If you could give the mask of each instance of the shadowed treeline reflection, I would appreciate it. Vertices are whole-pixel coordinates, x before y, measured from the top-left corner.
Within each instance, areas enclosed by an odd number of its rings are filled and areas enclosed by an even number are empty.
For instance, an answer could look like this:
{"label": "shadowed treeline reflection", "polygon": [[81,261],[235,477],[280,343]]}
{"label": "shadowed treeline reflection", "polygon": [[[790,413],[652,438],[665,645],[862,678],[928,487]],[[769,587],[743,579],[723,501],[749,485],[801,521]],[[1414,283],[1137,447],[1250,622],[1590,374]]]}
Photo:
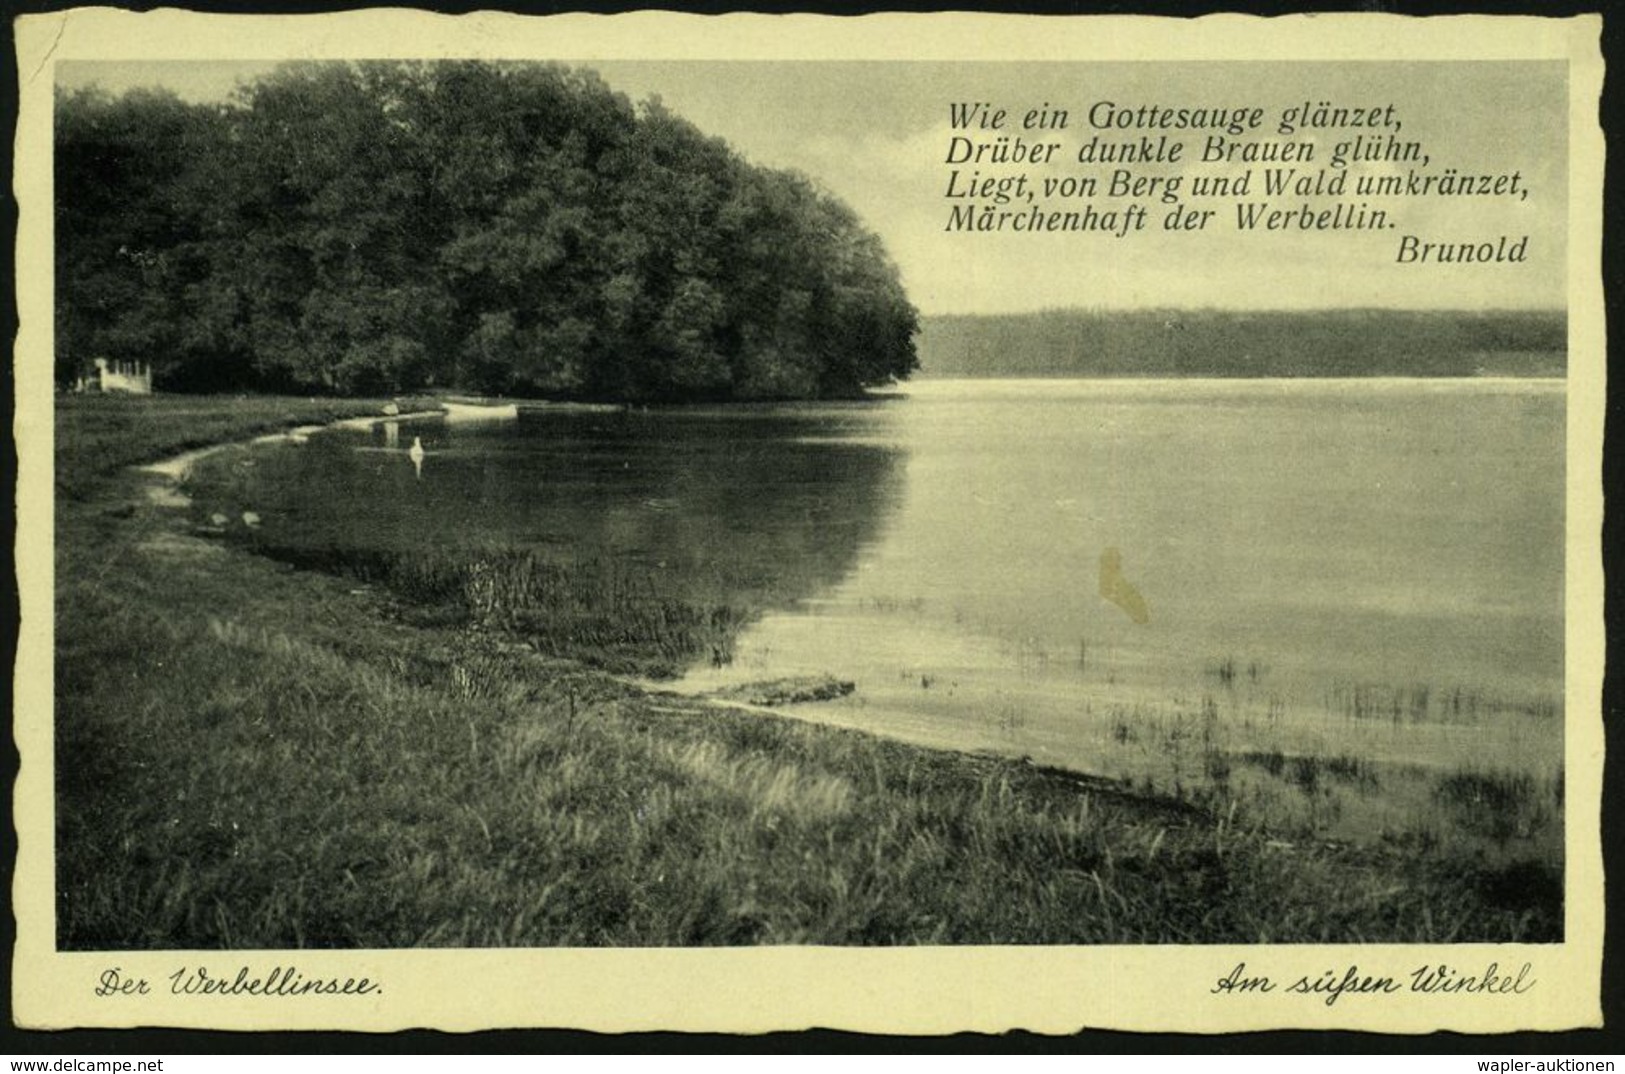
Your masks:
{"label": "shadowed treeline reflection", "polygon": [[[699,660],[728,661],[736,632],[769,607],[784,607],[828,589],[845,577],[899,498],[901,452],[875,437],[886,403],[795,407],[596,412],[550,410],[527,413],[516,422],[473,424],[413,423],[409,430],[331,433],[294,445],[215,459],[193,476],[190,488],[201,520],[255,511],[262,524],[234,531],[258,550],[285,561],[380,582],[411,603],[413,614],[443,621],[463,619],[513,631],[547,652],[623,670],[670,675]],[[422,459],[411,459],[399,444],[421,438]]]}

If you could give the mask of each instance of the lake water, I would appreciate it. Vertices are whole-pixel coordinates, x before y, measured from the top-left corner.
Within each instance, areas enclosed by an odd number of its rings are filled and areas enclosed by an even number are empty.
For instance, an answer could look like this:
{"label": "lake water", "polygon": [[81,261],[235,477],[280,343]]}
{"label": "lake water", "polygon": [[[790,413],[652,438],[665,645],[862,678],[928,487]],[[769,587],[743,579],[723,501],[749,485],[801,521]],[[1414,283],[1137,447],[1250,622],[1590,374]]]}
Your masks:
{"label": "lake water", "polygon": [[[1565,394],[1562,381],[1151,381],[923,381],[871,402],[591,413],[543,409],[506,422],[417,421],[259,450],[247,505],[198,501],[202,512],[251,506],[262,518],[262,539],[320,547],[520,547],[615,558],[670,577],[681,589],[753,608],[725,667],[700,659],[676,688],[693,691],[790,674],[831,674],[858,684],[848,699],[799,709],[797,714],[940,746],[995,750],[1111,776],[1165,783],[1197,779],[1193,735],[1230,752],[1351,753],[1383,763],[1557,771],[1562,757]],[[417,435],[427,452],[419,474],[405,451]]]}

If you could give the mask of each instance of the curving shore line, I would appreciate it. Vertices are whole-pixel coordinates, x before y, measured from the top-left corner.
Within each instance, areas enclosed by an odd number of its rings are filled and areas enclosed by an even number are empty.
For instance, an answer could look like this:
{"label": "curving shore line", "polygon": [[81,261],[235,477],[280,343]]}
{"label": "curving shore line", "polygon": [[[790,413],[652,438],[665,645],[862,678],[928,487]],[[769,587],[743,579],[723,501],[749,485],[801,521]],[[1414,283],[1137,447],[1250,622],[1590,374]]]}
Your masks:
{"label": "curving shore line", "polygon": [[155,474],[176,482],[184,477],[196,463],[215,454],[233,447],[283,442],[300,442],[317,432],[332,429],[367,429],[380,422],[415,420],[445,416],[444,410],[431,410],[391,415],[366,415],[338,420],[324,425],[304,425],[278,432],[260,435],[245,440],[224,442],[190,450],[170,458],[133,467],[139,472]]}

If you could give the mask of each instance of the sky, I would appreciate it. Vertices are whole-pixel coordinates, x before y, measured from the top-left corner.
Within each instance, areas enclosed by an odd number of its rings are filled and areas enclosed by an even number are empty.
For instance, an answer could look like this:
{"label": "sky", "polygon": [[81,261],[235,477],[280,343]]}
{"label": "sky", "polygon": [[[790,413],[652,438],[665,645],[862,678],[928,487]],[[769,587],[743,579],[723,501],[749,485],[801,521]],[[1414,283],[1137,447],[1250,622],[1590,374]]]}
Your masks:
{"label": "sky", "polygon": [[[913,301],[925,314],[1015,312],[1057,307],[1294,309],[1332,307],[1443,308],[1554,308],[1566,302],[1567,87],[1562,63],[1510,62],[1359,63],[1263,62],[592,61],[607,83],[637,101],[652,96],[758,164],[800,170],[851,205],[888,246]],[[1275,126],[1283,109],[1326,101],[1340,107],[1394,106],[1399,140],[1418,142],[1429,160],[1423,174],[1519,175],[1525,198],[1322,198],[1316,209],[1342,201],[1388,211],[1394,228],[1375,231],[1239,231],[1234,199],[1188,197],[1191,178],[1254,172],[1247,200],[1292,210],[1306,199],[1262,192],[1262,163],[1204,164],[1197,160],[1210,132],[1096,129],[1087,115],[1101,101],[1128,108],[1263,108],[1263,127],[1242,141],[1283,140]],[[986,139],[1002,134],[1060,143],[1049,166],[983,165],[984,178],[1029,173],[1029,182],[1092,175],[1102,184],[1093,199],[1055,199],[1046,208],[1112,211],[1137,200],[1147,208],[1146,229],[1123,237],[1098,233],[968,233],[950,230],[949,174],[959,167],[961,184],[977,166],[947,161],[951,138],[968,133]],[[1154,199],[1106,196],[1115,165],[1079,165],[1076,149],[1095,135],[1113,144],[1163,132],[1186,143],[1186,160],[1174,165],[1123,165],[1139,176],[1184,177],[1180,199],[1188,208],[1216,210],[1201,230],[1165,231],[1162,222],[1173,204]],[[237,83],[273,68],[273,62],[74,62],[57,64],[59,86],[97,84],[115,93],[137,86],[164,86],[193,101],[225,99]],[[1478,264],[1401,264],[1396,260],[1405,234],[1430,243],[1511,243],[1527,234],[1527,261]],[[949,125],[951,102],[988,101],[1011,112],[1010,126],[998,132],[958,132]],[[1288,166],[1315,173],[1338,141],[1383,131],[1323,130],[1296,134],[1313,142],[1316,161]],[[1046,105],[1069,114],[1065,129],[1022,131],[1021,115]],[[1403,174],[1415,164],[1372,162],[1350,169],[1350,176]]]}

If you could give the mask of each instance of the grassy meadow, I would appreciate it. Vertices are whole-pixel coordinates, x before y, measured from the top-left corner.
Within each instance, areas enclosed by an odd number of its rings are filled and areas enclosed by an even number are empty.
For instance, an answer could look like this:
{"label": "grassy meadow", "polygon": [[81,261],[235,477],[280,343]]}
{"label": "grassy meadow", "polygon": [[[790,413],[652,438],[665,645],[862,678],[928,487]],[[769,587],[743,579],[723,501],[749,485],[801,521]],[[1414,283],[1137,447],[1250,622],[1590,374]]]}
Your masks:
{"label": "grassy meadow", "polygon": [[[156,477],[127,469],[189,448],[377,410],[382,402],[159,397],[58,399],[55,711],[59,946],[64,949],[603,945],[1551,941],[1562,937],[1561,857],[1503,852],[1533,825],[1559,825],[1562,785],[1490,770],[1407,777],[1434,815],[1433,836],[1360,844],[1323,838],[1316,823],[1248,789],[1265,777],[1310,802],[1393,791],[1395,776],[1357,755],[1304,756],[1202,740],[1203,711],[1155,724],[1123,714],[1122,742],[1179,737],[1206,777],[1177,788],[1087,777],[1005,758],[930,750],[723,701],[663,693],[626,676],[667,674],[729,641],[740,612],[701,604],[613,563],[558,564],[515,553],[474,563],[435,553],[365,562],[294,563],[193,532],[186,513],[147,494]],[[1378,698],[1334,699],[1359,720]]]}

